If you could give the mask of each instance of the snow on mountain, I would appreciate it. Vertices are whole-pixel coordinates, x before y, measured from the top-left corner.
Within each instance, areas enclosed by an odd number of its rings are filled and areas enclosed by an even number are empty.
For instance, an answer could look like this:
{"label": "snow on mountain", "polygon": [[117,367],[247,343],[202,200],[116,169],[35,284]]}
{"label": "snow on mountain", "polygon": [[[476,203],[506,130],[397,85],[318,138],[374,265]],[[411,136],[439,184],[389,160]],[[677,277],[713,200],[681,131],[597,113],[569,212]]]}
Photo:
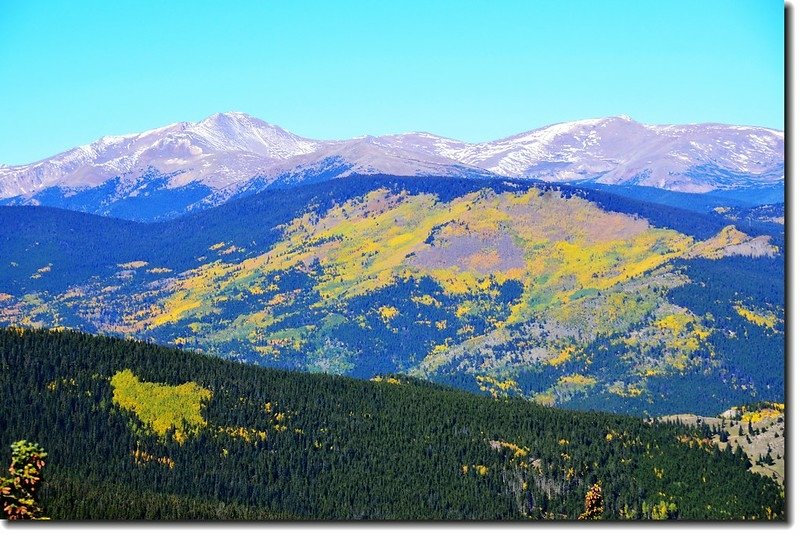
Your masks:
{"label": "snow on mountain", "polygon": [[27,165],[0,168],[0,199],[19,195],[28,196],[52,186],[67,188],[85,188],[99,185],[112,178],[141,174],[151,167],[165,174],[177,173],[170,185],[176,187],[197,181],[216,189],[248,179],[261,172],[268,171],[270,166],[296,156],[313,152],[319,147],[317,142],[299,137],[278,127],[241,113],[223,113],[213,115],[197,123],[182,122],[137,134],[104,137],[94,143],[80,146],[45,160]]}
{"label": "snow on mountain", "polygon": [[496,141],[468,143],[420,132],[375,137],[368,136],[342,141],[322,141],[303,138],[243,113],[218,113],[196,123],[182,122],[136,134],[106,137],[30,165],[0,166],[0,204],[40,203],[114,215],[117,206],[135,199],[140,205],[157,196],[164,206],[160,217],[178,214],[197,207],[217,204],[245,192],[257,191],[273,182],[289,184],[335,178],[355,173],[373,174],[457,176],[503,176],[561,182],[587,182],[648,186],[684,192],[700,192],[781,185],[784,179],[784,132],[764,128],[710,124],[657,126],[641,124],[623,116],[555,124]]}
{"label": "snow on mountain", "polygon": [[712,190],[780,183],[783,179],[784,151],[784,132],[762,128],[707,124],[676,126],[657,126],[640,124],[625,116],[552,125],[498,141],[468,146],[454,157],[460,160],[501,175],[537,178],[549,181],[573,181],[590,180],[605,184],[631,184],[687,192],[707,192]]}
{"label": "snow on mountain", "polygon": [[[396,136],[366,136],[341,142],[329,142],[317,153],[309,155],[309,159],[324,159],[334,157],[341,158],[351,166],[347,173],[374,174],[378,173],[405,176],[425,175],[448,176],[462,176],[466,174],[486,175],[485,170],[478,166],[471,166],[448,156],[445,151],[428,148],[427,144],[414,142],[416,133]],[[444,139],[430,136],[432,141]]]}

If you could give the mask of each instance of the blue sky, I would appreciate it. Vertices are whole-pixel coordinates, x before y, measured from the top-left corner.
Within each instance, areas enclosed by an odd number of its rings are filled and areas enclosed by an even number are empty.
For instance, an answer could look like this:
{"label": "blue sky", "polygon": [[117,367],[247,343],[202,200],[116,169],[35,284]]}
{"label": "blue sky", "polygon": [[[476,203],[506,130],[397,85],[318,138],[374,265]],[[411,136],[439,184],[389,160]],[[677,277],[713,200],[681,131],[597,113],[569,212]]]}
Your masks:
{"label": "blue sky", "polygon": [[225,2],[67,1],[1,0],[0,9],[0,164],[27,163],[105,135],[139,131],[183,120],[194,121],[218,111],[244,111],[306,137],[330,139],[421,130],[470,141],[495,139],[556,122],[621,114],[649,123],[721,122],[783,128],[783,2],[778,0],[637,0],[411,1],[281,1]]}

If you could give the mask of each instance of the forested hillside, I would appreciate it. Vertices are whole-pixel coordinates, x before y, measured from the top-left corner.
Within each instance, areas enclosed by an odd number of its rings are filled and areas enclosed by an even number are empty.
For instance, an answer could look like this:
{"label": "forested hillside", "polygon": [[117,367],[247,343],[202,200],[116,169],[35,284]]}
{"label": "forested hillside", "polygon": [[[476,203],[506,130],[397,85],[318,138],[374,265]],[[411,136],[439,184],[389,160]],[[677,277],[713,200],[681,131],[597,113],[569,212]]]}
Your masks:
{"label": "forested hillside", "polygon": [[28,331],[14,328],[0,330],[0,443],[3,448],[22,438],[39,443],[48,453],[43,499],[44,513],[54,519],[201,518],[428,519],[575,519],[584,512],[584,497],[591,486],[600,497],[593,513],[603,518],[760,519],[784,517],[784,500],[781,488],[767,478],[746,471],[750,463],[741,452],[725,452],[703,440],[704,430],[602,413],[582,413],[547,407],[516,398],[480,396],[402,376],[385,375],[369,381],[264,368],[152,345],[73,332]]}
{"label": "forested hillside", "polygon": [[376,374],[401,373],[477,392],[503,391],[550,405],[655,415],[685,412],[716,414],[732,406],[765,399],[783,401],[784,273],[783,229],[776,208],[748,215],[733,208],[704,213],[585,188],[506,180],[464,180],[442,177],[367,176],[267,191],[174,221],[145,224],[37,207],[0,207],[0,325],[72,329],[153,341],[267,366],[370,378]]}

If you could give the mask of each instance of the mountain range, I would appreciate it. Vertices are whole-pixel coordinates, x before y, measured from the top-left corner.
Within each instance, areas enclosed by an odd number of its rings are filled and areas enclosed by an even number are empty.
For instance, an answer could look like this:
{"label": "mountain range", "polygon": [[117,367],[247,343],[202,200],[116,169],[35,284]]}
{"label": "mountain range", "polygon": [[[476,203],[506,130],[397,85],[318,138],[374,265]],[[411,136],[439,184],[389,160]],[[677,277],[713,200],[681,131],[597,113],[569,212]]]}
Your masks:
{"label": "mountain range", "polygon": [[28,165],[0,166],[0,204],[12,205],[25,204],[51,206],[144,221],[167,219],[271,188],[287,187],[357,175],[431,176],[481,179],[507,177],[566,183],[591,183],[601,186],[644,187],[683,193],[721,193],[782,190],[784,178],[784,133],[766,128],[712,124],[678,125],[645,125],[623,116],[555,124],[496,141],[468,143],[421,132],[333,141],[307,139],[243,113],[217,113],[197,123],[182,122],[136,134],[106,137]]}
{"label": "mountain range", "polygon": [[653,126],[618,117],[558,124],[494,142],[471,144],[421,133],[330,141],[308,140],[242,113],[229,113],[133,135],[108,137],[32,165],[0,168],[0,196],[7,205],[0,208],[0,326],[58,328],[141,339],[266,366],[370,378],[380,374],[401,373],[473,391],[512,393],[548,405],[639,414],[713,413],[758,400],[782,401],[784,384],[784,133],[768,129],[723,125]]}

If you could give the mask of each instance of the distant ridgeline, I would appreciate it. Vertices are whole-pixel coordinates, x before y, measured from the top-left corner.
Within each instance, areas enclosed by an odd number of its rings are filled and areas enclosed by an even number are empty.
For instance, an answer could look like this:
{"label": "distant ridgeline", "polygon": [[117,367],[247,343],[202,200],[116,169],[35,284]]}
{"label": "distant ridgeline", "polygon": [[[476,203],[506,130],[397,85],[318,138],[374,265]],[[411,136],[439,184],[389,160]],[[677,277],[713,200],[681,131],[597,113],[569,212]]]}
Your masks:
{"label": "distant ridgeline", "polygon": [[379,376],[372,381],[264,368],[148,344],[72,332],[31,331],[0,328],[0,447],[5,449],[21,438],[39,443],[48,455],[41,498],[44,515],[54,519],[445,519],[783,519],[784,491],[770,479],[747,471],[751,463],[741,449],[723,451],[708,439],[706,429],[602,413],[582,413],[546,407],[518,398],[493,399],[399,375]]}
{"label": "distant ridgeline", "polygon": [[171,221],[147,224],[40,207],[0,207],[0,325],[69,328],[151,341],[272,367],[324,372],[366,378],[397,372],[477,392],[529,398],[546,405],[652,415],[682,413],[716,414],[732,406],[762,400],[784,401],[784,261],[783,204],[748,209],[721,205],[706,213],[678,207],[680,195],[663,205],[583,187],[503,180],[464,180],[455,178],[368,176],[266,191]]}

